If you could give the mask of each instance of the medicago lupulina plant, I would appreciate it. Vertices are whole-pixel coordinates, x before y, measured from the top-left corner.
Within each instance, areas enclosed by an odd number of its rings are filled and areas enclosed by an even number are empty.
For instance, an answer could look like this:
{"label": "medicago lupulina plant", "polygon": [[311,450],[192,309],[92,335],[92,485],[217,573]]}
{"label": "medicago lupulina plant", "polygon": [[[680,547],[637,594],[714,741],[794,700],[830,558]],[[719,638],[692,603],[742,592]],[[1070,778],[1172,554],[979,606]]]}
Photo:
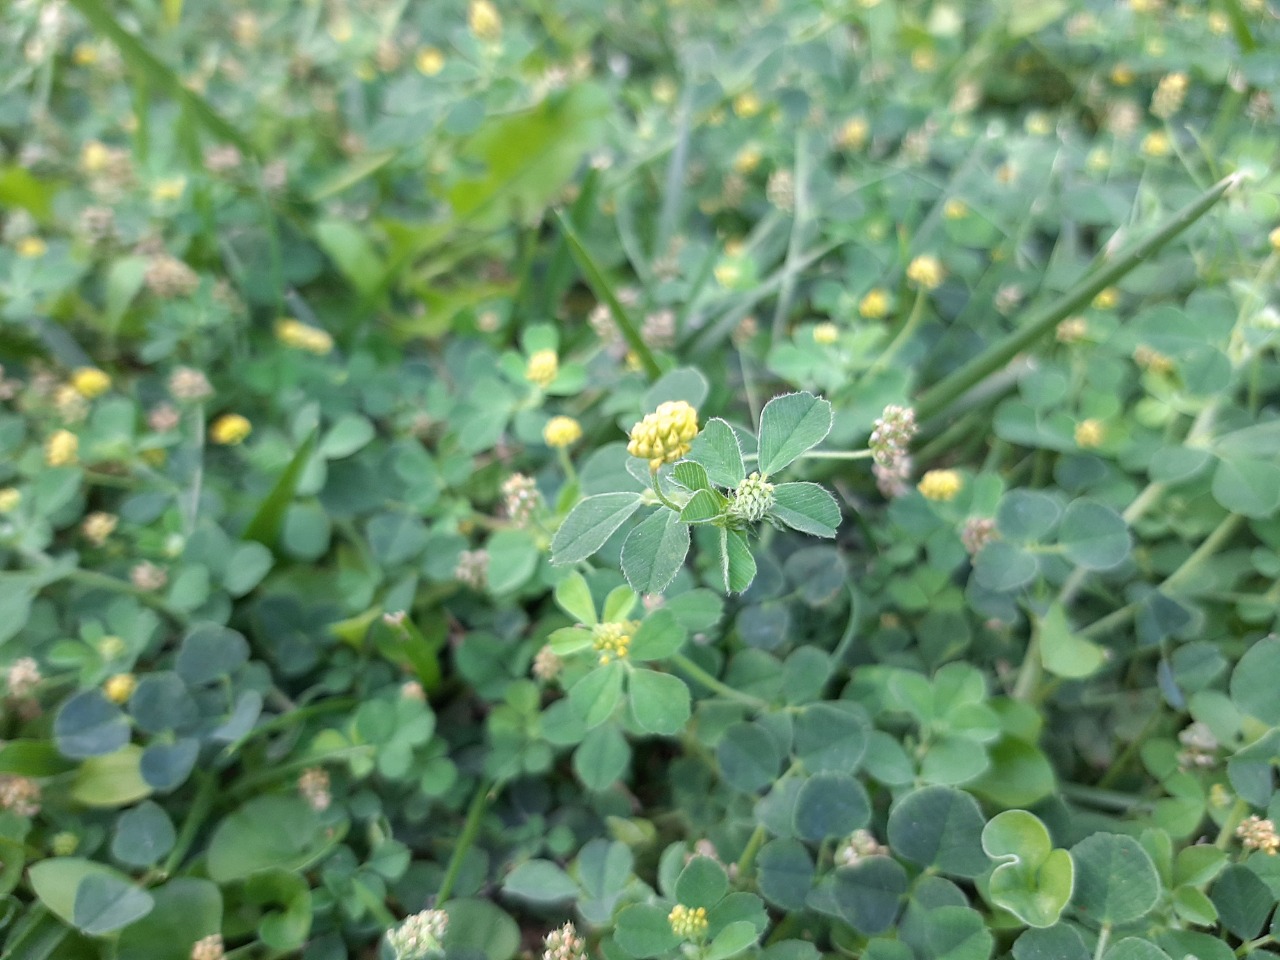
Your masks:
{"label": "medicago lupulina plant", "polygon": [[[757,574],[748,539],[761,521],[825,538],[834,538],[841,514],[834,497],[820,485],[809,482],[774,483],[772,478],[823,440],[832,428],[831,403],[806,391],[773,398],[761,412],[755,453],[744,454],[739,433],[723,419],[712,418],[700,431],[695,408],[686,400],[666,400],[632,427],[627,452],[647,466],[647,475],[630,460],[627,472],[646,489],[597,493],[583,499],[564,520],[552,543],[553,563],[571,564],[591,557],[638,510],[657,507],[629,533],[622,547],[621,568],[632,588],[643,593],[662,593],[679,571],[691,546],[691,528],[707,527],[719,585],[728,593],[745,592]],[[757,467],[748,474],[748,460]]]}

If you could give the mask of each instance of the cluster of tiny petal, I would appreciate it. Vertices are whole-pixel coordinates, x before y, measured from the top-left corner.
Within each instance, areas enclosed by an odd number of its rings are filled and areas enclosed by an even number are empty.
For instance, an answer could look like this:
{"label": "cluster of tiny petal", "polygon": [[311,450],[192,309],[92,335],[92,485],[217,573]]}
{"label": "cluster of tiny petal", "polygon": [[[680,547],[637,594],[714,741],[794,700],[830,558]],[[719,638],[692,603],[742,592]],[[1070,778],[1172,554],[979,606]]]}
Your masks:
{"label": "cluster of tiny petal", "polygon": [[1216,765],[1219,742],[1207,725],[1200,721],[1195,721],[1182,730],[1177,737],[1183,748],[1178,755],[1179,766],[1184,769],[1197,768],[1210,768]]}
{"label": "cluster of tiny petal", "polygon": [[501,486],[504,514],[518,527],[526,526],[541,504],[541,495],[534,480],[526,475],[517,472],[506,479]]}
{"label": "cluster of tiny petal", "polygon": [[80,837],[72,831],[59,831],[50,839],[50,849],[57,856],[72,856],[80,846]]}
{"label": "cluster of tiny petal", "polygon": [[13,487],[0,488],[0,515],[10,513],[18,507],[22,499],[21,491]]}
{"label": "cluster of tiny petal", "polygon": [[914,284],[926,290],[932,290],[940,286],[945,278],[945,271],[941,263],[936,256],[926,254],[914,258],[908,266],[906,273],[908,280]]}
{"label": "cluster of tiny petal", "polygon": [[873,288],[864,295],[859,303],[858,309],[861,316],[867,319],[882,319],[888,315],[890,304],[890,300],[888,292],[880,288]]}
{"label": "cluster of tiny petal", "polygon": [[471,31],[478,39],[489,42],[494,42],[500,39],[502,31],[502,19],[493,3],[488,0],[472,0],[469,8],[468,23]]}
{"label": "cluster of tiny petal", "polygon": [[197,402],[206,399],[212,395],[213,389],[207,377],[202,371],[188,367],[179,367],[171,373],[168,382],[169,393],[176,399],[185,402]]}
{"label": "cluster of tiny petal", "polygon": [[839,129],[836,136],[836,144],[842,148],[852,150],[860,150],[865,146],[869,133],[869,125],[867,119],[860,117],[854,117],[846,121]]}
{"label": "cluster of tiny petal", "polygon": [[781,169],[773,172],[768,179],[766,186],[766,199],[781,211],[790,211],[794,208],[795,196],[795,187],[793,174],[789,170]]}
{"label": "cluster of tiny petal", "polygon": [[563,926],[547,934],[544,940],[543,960],[586,960],[587,953],[585,941],[577,932],[573,922],[566,922]]}
{"label": "cluster of tiny petal", "polygon": [[207,149],[203,156],[204,168],[212,174],[218,175],[231,172],[239,168],[243,161],[242,155],[236,147],[229,145],[214,145]]}
{"label": "cluster of tiny petal", "polygon": [[569,447],[582,438],[582,429],[580,423],[575,419],[567,416],[557,415],[549,420],[543,429],[543,439],[548,446],[556,449]]}
{"label": "cluster of tiny petal", "polygon": [[74,370],[69,382],[76,392],[85,398],[90,399],[96,398],[106,392],[111,386],[110,377],[103,371],[94,367],[82,367]]}
{"label": "cluster of tiny petal", "polygon": [[325,331],[292,318],[283,318],[276,322],[275,333],[277,338],[283,345],[321,356],[326,355],[332,351],[334,344],[332,336]]}
{"label": "cluster of tiny petal", "polygon": [[154,295],[162,299],[174,299],[190,296],[199,285],[199,275],[186,263],[168,254],[160,254],[151,259],[144,274],[144,281],[148,290]]}
{"label": "cluster of tiny petal", "polygon": [[669,924],[672,931],[676,936],[686,939],[696,939],[705,934],[709,924],[705,907],[690,908],[682,904],[676,904],[670,912],[668,918]]}
{"label": "cluster of tiny petal", "polygon": [[211,424],[209,432],[210,439],[216,444],[228,446],[238,445],[252,432],[252,425],[248,419],[239,414],[229,413],[221,416]]}
{"label": "cluster of tiny petal", "polygon": [[103,691],[107,698],[116,704],[123,704],[129,700],[137,686],[136,677],[130,673],[120,673],[109,677],[104,684]]}
{"label": "cluster of tiny petal", "polygon": [[991,518],[977,517],[970,517],[965,523],[961,533],[961,540],[968,554],[974,556],[987,544],[998,537],[995,521]]}
{"label": "cluster of tiny petal", "polygon": [[20,699],[29,696],[42,679],[38,663],[33,657],[22,657],[12,663],[7,670],[6,678],[7,692],[10,697]]}
{"label": "cluster of tiny petal", "polygon": [[535,352],[528,358],[525,374],[526,379],[537,386],[544,388],[550,385],[556,378],[559,372],[558,359],[555,349],[543,349]]}
{"label": "cluster of tiny petal", "polygon": [[888,847],[878,842],[870,830],[860,829],[853,833],[837,852],[835,859],[838,864],[849,866],[869,857],[889,855],[890,851]]}
{"label": "cluster of tiny petal", "polygon": [[632,637],[639,624],[634,621],[599,623],[592,629],[593,647],[599,655],[599,664],[605,664],[615,659],[622,659],[627,656]]}
{"label": "cluster of tiny petal", "polygon": [[49,467],[58,467],[74,465],[77,461],[79,441],[76,435],[65,429],[61,429],[54,432],[47,440],[44,447],[45,461]]}
{"label": "cluster of tiny petal", "polygon": [[443,940],[446,934],[448,925],[448,916],[443,910],[426,910],[408,917],[397,927],[387,933],[387,941],[392,950],[396,960],[421,960],[443,950]]}
{"label": "cluster of tiny petal", "polygon": [[180,413],[171,403],[159,403],[148,412],[147,421],[149,428],[158,433],[164,433],[174,429],[178,426],[181,420]]}
{"label": "cluster of tiny petal", "polygon": [[478,590],[483,589],[487,582],[487,573],[489,561],[488,552],[482,549],[473,550],[465,550],[460,553],[454,572],[455,579],[464,584]]}
{"label": "cluster of tiny petal", "polygon": [[674,311],[665,308],[646,315],[642,324],[640,334],[644,343],[654,349],[668,349],[675,345],[676,331],[676,319]]}
{"label": "cluster of tiny petal", "polygon": [[1143,370],[1160,375],[1166,375],[1174,371],[1174,363],[1170,357],[1144,344],[1140,344],[1133,352],[1133,358],[1136,365]]}
{"label": "cluster of tiny petal", "polygon": [[534,658],[532,666],[532,673],[535,678],[544,682],[548,682],[555,679],[559,674],[563,666],[563,661],[548,644],[539,649]]}
{"label": "cluster of tiny petal", "polygon": [[58,416],[64,423],[71,424],[79,423],[87,417],[89,410],[89,404],[85,397],[71,384],[66,384],[57,388],[54,394],[53,403]]}
{"label": "cluster of tiny petal", "polygon": [[223,938],[221,934],[215,933],[205,937],[195,943],[190,954],[191,960],[221,960],[225,955]]}
{"label": "cluster of tiny petal", "polygon": [[1062,320],[1058,325],[1055,331],[1055,337],[1057,341],[1066,344],[1074,344],[1083,340],[1088,335],[1088,324],[1085,318],[1077,315]]}
{"label": "cluster of tiny petal", "polygon": [[875,464],[889,466],[894,464],[907,454],[910,442],[918,431],[918,426],[913,408],[892,404],[885,407],[881,415],[874,423],[868,442]]}
{"label": "cluster of tiny petal", "polygon": [[1165,75],[1159,82],[1153,95],[1150,108],[1153,115],[1162,119],[1168,119],[1175,115],[1182,107],[1189,85],[1189,81],[1186,73],[1176,72]]}
{"label": "cluster of tiny petal", "polygon": [[772,507],[775,501],[773,484],[769,483],[757,472],[753,472],[740,485],[734,493],[728,509],[729,516],[745,522],[757,522],[762,519]]}
{"label": "cluster of tiny petal", "polygon": [[13,775],[0,775],[0,808],[10,811],[19,816],[30,817],[39,813],[41,792],[40,785],[31,778]]}
{"label": "cluster of tiny petal", "polygon": [[689,452],[692,441],[698,433],[697,412],[688,402],[682,400],[662,402],[654,413],[648,414],[632,428],[627,450],[633,456],[648,460],[651,469],[656,470],[663,464],[679,460]]}
{"label": "cluster of tiny petal", "polygon": [[1095,296],[1092,301],[1092,306],[1102,310],[1114,308],[1119,303],[1119,293],[1117,289],[1113,287],[1107,287],[1100,291]]}
{"label": "cluster of tiny petal", "polygon": [[150,591],[156,591],[162,589],[167,584],[167,575],[164,569],[148,561],[141,561],[133,566],[130,571],[130,580],[134,586],[141,590]]}
{"label": "cluster of tiny petal", "polygon": [[1105,436],[1105,430],[1100,420],[1090,418],[1080,422],[1076,427],[1074,433],[1074,439],[1078,446],[1088,449],[1100,446]]}
{"label": "cluster of tiny petal", "polygon": [[1002,285],[997,291],[994,301],[995,309],[1003,315],[1007,315],[1013,312],[1023,301],[1025,294],[1023,287],[1019,284],[1010,283]]}
{"label": "cluster of tiny petal", "polygon": [[312,767],[303,771],[298,778],[298,787],[299,793],[309,806],[316,812],[322,812],[328,809],[332,801],[330,789],[330,778],[328,773],[323,767]]}
{"label": "cluster of tiny petal", "polygon": [[959,492],[962,486],[962,481],[959,474],[952,470],[935,470],[926,472],[916,487],[926,499],[934,501],[952,501]]}
{"label": "cluster of tiny petal", "polygon": [[1141,142],[1140,149],[1143,154],[1155,158],[1165,157],[1172,153],[1172,143],[1167,133],[1161,129],[1147,134]]}
{"label": "cluster of tiny petal", "polygon": [[812,335],[815,343],[824,346],[834,345],[838,342],[840,333],[839,327],[834,323],[829,321],[816,324],[812,330]]}
{"label": "cluster of tiny petal", "polygon": [[91,512],[84,520],[81,529],[85,537],[96,546],[101,546],[115,530],[118,524],[118,516],[102,511]]}
{"label": "cluster of tiny petal", "polygon": [[1236,834],[1246,849],[1262,851],[1269,855],[1274,855],[1280,852],[1280,838],[1272,821],[1252,814],[1239,824],[1236,830]]}

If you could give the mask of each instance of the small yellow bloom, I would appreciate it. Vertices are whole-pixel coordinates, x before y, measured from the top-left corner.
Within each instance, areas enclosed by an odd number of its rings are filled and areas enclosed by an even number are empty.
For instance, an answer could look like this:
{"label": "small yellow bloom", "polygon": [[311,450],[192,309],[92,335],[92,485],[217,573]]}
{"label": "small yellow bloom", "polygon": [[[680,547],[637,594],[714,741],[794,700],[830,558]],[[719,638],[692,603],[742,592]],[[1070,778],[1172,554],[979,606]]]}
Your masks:
{"label": "small yellow bloom", "polygon": [[969,215],[969,207],[961,200],[957,198],[953,198],[948,200],[944,206],[943,214],[946,219],[953,220],[963,219]]}
{"label": "small yellow bloom", "polygon": [[98,653],[104,661],[111,661],[123,655],[126,651],[126,645],[120,637],[115,635],[108,635],[101,638],[97,644]]}
{"label": "small yellow bloom", "polygon": [[1110,75],[1111,82],[1117,86],[1125,87],[1130,85],[1134,82],[1135,76],[1133,70],[1124,64],[1118,64],[1112,68]]}
{"label": "small yellow bloom", "polygon": [[35,236],[26,236],[18,240],[15,245],[15,250],[19,256],[28,259],[33,259],[41,257],[47,252],[47,245],[42,238]]}
{"label": "small yellow bloom", "polygon": [[344,44],[350,41],[354,34],[353,26],[349,18],[345,17],[339,17],[330,23],[327,31],[329,35],[336,43]]}
{"label": "small yellow bloom", "polygon": [[592,631],[594,649],[599,654],[598,661],[602,666],[614,659],[623,659],[627,656],[632,636],[640,625],[635,620],[626,622],[602,623],[595,626]]}
{"label": "small yellow bloom", "polygon": [[887,316],[890,308],[890,300],[888,292],[881,288],[873,288],[863,297],[859,303],[858,309],[861,316],[867,319],[879,320]]}
{"label": "small yellow bloom", "polygon": [[1092,302],[1092,306],[1097,309],[1104,310],[1111,309],[1115,307],[1119,301],[1119,293],[1117,289],[1113,287],[1107,287],[1100,291],[1094,298]]}
{"label": "small yellow bloom", "polygon": [[1024,128],[1027,133],[1033,136],[1045,136],[1052,132],[1053,128],[1052,122],[1046,114],[1040,111],[1035,111],[1027,115],[1024,122]]}
{"label": "small yellow bloom", "polygon": [[1270,231],[1268,238],[1271,248],[1276,252],[1280,252],[1280,226]]}
{"label": "small yellow bloom", "polygon": [[19,506],[22,498],[21,492],[17,489],[12,487],[0,488],[0,514],[6,514],[11,512]]}
{"label": "small yellow bloom", "polygon": [[236,445],[242,442],[252,431],[252,426],[249,420],[240,414],[231,413],[223,415],[213,422],[210,428],[209,434],[212,441],[220,445]]}
{"label": "small yellow bloom", "polygon": [[839,328],[835,323],[829,322],[824,322],[818,324],[813,327],[812,334],[815,343],[825,346],[833,345],[838,342],[839,336]]}
{"label": "small yellow bloom", "polygon": [[1082,448],[1096,448],[1102,444],[1105,433],[1102,423],[1096,419],[1091,418],[1080,422],[1076,427],[1074,433],[1075,442]]}
{"label": "small yellow bloom", "polygon": [[81,151],[80,165],[85,172],[92,174],[104,171],[112,160],[112,150],[99,141],[91,140],[84,144]]}
{"label": "small yellow bloom", "polygon": [[559,371],[557,354],[555,350],[549,349],[543,349],[534,352],[528,359],[525,374],[527,380],[539,387],[546,388],[556,379]]}
{"label": "small yellow bloom", "polygon": [[671,929],[674,934],[684,939],[698,939],[705,935],[709,925],[706,909],[704,907],[690,908],[682,904],[676,904],[670,912],[668,918]]}
{"label": "small yellow bloom", "polygon": [[102,511],[96,511],[87,515],[82,524],[81,529],[85,537],[96,546],[102,546],[115,530],[118,524],[118,516]]}
{"label": "small yellow bloom", "polygon": [[945,271],[939,259],[932,255],[925,254],[919,256],[912,260],[907,269],[906,274],[910,281],[926,290],[933,290],[940,286],[945,278]]}
{"label": "small yellow bloom", "polygon": [[1134,349],[1133,358],[1136,365],[1140,368],[1157,375],[1167,375],[1173,372],[1174,368],[1173,360],[1166,355],[1145,344],[1141,344]]}
{"label": "small yellow bloom", "polygon": [[757,168],[762,158],[761,149],[755,145],[747,145],[741,149],[735,157],[733,163],[733,167],[736,172],[745,175],[749,174]]}
{"label": "small yellow bloom", "polygon": [[633,456],[648,460],[650,469],[655,471],[664,463],[674,462],[687,454],[698,432],[697,411],[685,400],[662,402],[654,413],[648,414],[632,428],[627,450]]}
{"label": "small yellow bloom", "polygon": [[933,470],[925,473],[918,485],[918,490],[926,499],[934,501],[952,501],[962,488],[963,483],[959,474],[953,470]]}
{"label": "small yellow bloom", "polygon": [[1229,31],[1230,27],[1229,21],[1226,15],[1220,11],[1211,11],[1207,17],[1207,25],[1211,33],[1220,36],[1224,35]]}
{"label": "small yellow bloom", "polygon": [[471,32],[480,40],[488,42],[494,42],[500,39],[502,31],[502,22],[501,17],[493,3],[488,0],[471,0],[468,15],[468,21]]}
{"label": "small yellow bloom", "polygon": [[1098,147],[1091,150],[1086,157],[1086,168],[1092,172],[1100,172],[1105,170],[1110,166],[1111,158],[1109,151],[1102,147]]}
{"label": "small yellow bloom", "polygon": [[334,344],[332,336],[325,331],[292,318],[280,318],[275,325],[276,338],[284,345],[320,356],[326,355],[332,351]]}
{"label": "small yellow bloom", "polygon": [[179,176],[160,180],[156,183],[151,192],[152,199],[157,202],[165,202],[179,200],[185,191],[187,178]]}
{"label": "small yellow bloom", "polygon": [[756,116],[762,111],[762,103],[759,97],[752,91],[747,91],[737,96],[733,103],[733,111],[740,118],[748,119]]}
{"label": "small yellow bloom", "polygon": [[1054,335],[1058,341],[1065,344],[1073,344],[1082,341],[1088,334],[1088,327],[1087,320],[1081,316],[1073,316],[1065,319],[1058,324]]}
{"label": "small yellow bloom", "polygon": [[566,416],[559,415],[551,418],[544,427],[543,436],[545,442],[550,448],[567,448],[582,438],[582,429],[580,424],[576,419]]}
{"label": "small yellow bloom", "polygon": [[415,62],[417,70],[424,75],[430,77],[438,75],[445,68],[445,56],[437,47],[424,47],[417,52]]}
{"label": "small yellow bloom", "polygon": [[103,689],[107,698],[117,704],[123,704],[129,699],[136,688],[137,681],[133,674],[129,673],[114,674],[106,680]]}
{"label": "small yellow bloom", "polygon": [[75,65],[80,66],[91,66],[98,61],[98,51],[92,44],[86,43],[80,43],[75,46],[72,53],[72,60]]}
{"label": "small yellow bloom", "polygon": [[932,48],[921,47],[913,50],[910,58],[913,69],[919,73],[932,73],[937,67],[937,54]]}
{"label": "small yellow bloom", "polygon": [[78,446],[78,436],[63,428],[54,432],[46,441],[44,449],[46,464],[51,467],[60,467],[73,465],[77,462]]}
{"label": "small yellow bloom", "polygon": [[1146,155],[1153,158],[1160,158],[1168,156],[1172,151],[1172,144],[1168,135],[1161,130],[1151,132],[1144,137],[1141,143],[1140,149]]}
{"label": "small yellow bloom", "polygon": [[72,374],[70,380],[72,387],[82,396],[88,399],[93,399],[105,393],[111,387],[111,378],[103,371],[94,367],[82,367],[75,370]]}
{"label": "small yellow bloom", "polygon": [[670,105],[674,102],[678,94],[678,87],[673,79],[664,76],[657,79],[652,85],[652,94],[655,102],[664,105]]}
{"label": "small yellow bloom", "polygon": [[865,146],[869,133],[869,125],[867,119],[860,117],[855,117],[848,120],[841,126],[836,138],[837,145],[845,149],[854,150],[860,150]]}

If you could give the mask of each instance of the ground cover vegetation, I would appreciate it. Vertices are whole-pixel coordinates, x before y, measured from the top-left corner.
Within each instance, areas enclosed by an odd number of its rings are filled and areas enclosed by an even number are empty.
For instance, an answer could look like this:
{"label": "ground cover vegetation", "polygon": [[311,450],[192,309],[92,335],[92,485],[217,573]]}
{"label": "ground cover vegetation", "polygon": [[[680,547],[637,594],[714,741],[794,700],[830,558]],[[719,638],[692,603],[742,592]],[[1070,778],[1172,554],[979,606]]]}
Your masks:
{"label": "ground cover vegetation", "polygon": [[759,960],[1228,960],[1277,952],[1280,536],[1280,316],[1272,303],[1280,254],[1274,99],[1280,88],[1277,14],[1262,0],[992,3],[826,0],[636,2],[13,0],[0,15],[0,957],[25,960],[257,958]]}

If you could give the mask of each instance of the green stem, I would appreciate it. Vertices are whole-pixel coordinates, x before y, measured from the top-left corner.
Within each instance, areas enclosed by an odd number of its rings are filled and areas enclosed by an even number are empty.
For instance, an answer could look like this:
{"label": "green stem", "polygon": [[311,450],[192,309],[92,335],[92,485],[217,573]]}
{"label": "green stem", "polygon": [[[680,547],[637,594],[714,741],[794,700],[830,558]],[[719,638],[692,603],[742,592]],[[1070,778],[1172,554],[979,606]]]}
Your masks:
{"label": "green stem", "polygon": [[657,470],[651,468],[650,474],[651,480],[651,486],[653,491],[661,503],[680,514],[682,508],[676,504],[665,495],[661,489],[658,478],[658,474]]}
{"label": "green stem", "polygon": [[922,286],[917,292],[911,311],[906,321],[886,348],[859,378],[859,384],[864,385],[887,367],[894,357],[910,338],[915,331],[923,317],[923,308],[928,294]]}
{"label": "green stem", "polygon": [[435,906],[439,908],[447,901],[460,874],[465,856],[475,841],[492,792],[496,791],[497,783],[482,781],[473,797],[461,832],[449,861],[436,898]]}
{"label": "green stem", "polygon": [[209,773],[199,773],[197,791],[175,844],[163,866],[163,874],[170,877],[181,863],[194,841],[196,835],[212,807],[218,787],[218,777]]}
{"label": "green stem", "polygon": [[1102,960],[1109,942],[1112,926],[1110,922],[1104,922],[1101,927],[1099,932],[1099,936],[1094,954],[1094,960]]}
{"label": "green stem", "polygon": [[570,485],[577,486],[578,482],[578,476],[569,455],[566,447],[558,447],[557,454],[562,468]]}
{"label": "green stem", "polygon": [[1230,844],[1236,829],[1248,811],[1248,804],[1242,799],[1237,797],[1224,822],[1215,841],[1215,846],[1225,851]]}
{"label": "green stem", "polygon": [[699,683],[725,697],[761,711],[767,710],[770,706],[766,701],[736,690],[715,677],[683,654],[675,654],[670,658],[671,662]]}
{"label": "green stem", "polygon": [[1267,945],[1275,941],[1275,937],[1270,934],[1265,934],[1256,939],[1242,943],[1236,950],[1235,954],[1239,957],[1246,957],[1254,950],[1259,947]]}
{"label": "green stem", "polygon": [[745,881],[753,866],[755,858],[767,837],[767,830],[762,824],[757,826],[751,835],[745,848],[737,863],[737,879],[740,883]]}
{"label": "green stem", "polygon": [[1129,794],[1097,787],[1068,783],[1064,783],[1061,788],[1062,795],[1067,799],[1076,801],[1084,805],[1119,813],[1130,813],[1136,809],[1151,806],[1149,801]]}
{"label": "green stem", "polygon": [[66,579],[94,589],[101,589],[131,596],[139,602],[164,614],[179,625],[185,625],[188,621],[187,616],[171,606],[154,593],[136,588],[130,582],[96,571],[81,569],[76,569],[66,573]]}
{"label": "green stem", "polygon": [[1039,648],[1040,644],[1040,628],[1037,623],[1030,639],[1011,694],[1012,700],[1027,701],[1031,700],[1038,686],[1042,672],[1042,666]]}
{"label": "green stem", "polygon": [[1088,304],[1098,292],[1113,284],[1136,267],[1147,260],[1166,243],[1192,225],[1213,207],[1242,177],[1238,173],[1222,180],[1199,198],[1170,217],[1150,236],[1114,257],[1100,256],[1083,280],[1059,299],[1032,313],[1017,329],[948,376],[919,398],[915,405],[918,419],[922,424],[946,411],[953,401],[990,376],[1053,329],[1063,319]]}

